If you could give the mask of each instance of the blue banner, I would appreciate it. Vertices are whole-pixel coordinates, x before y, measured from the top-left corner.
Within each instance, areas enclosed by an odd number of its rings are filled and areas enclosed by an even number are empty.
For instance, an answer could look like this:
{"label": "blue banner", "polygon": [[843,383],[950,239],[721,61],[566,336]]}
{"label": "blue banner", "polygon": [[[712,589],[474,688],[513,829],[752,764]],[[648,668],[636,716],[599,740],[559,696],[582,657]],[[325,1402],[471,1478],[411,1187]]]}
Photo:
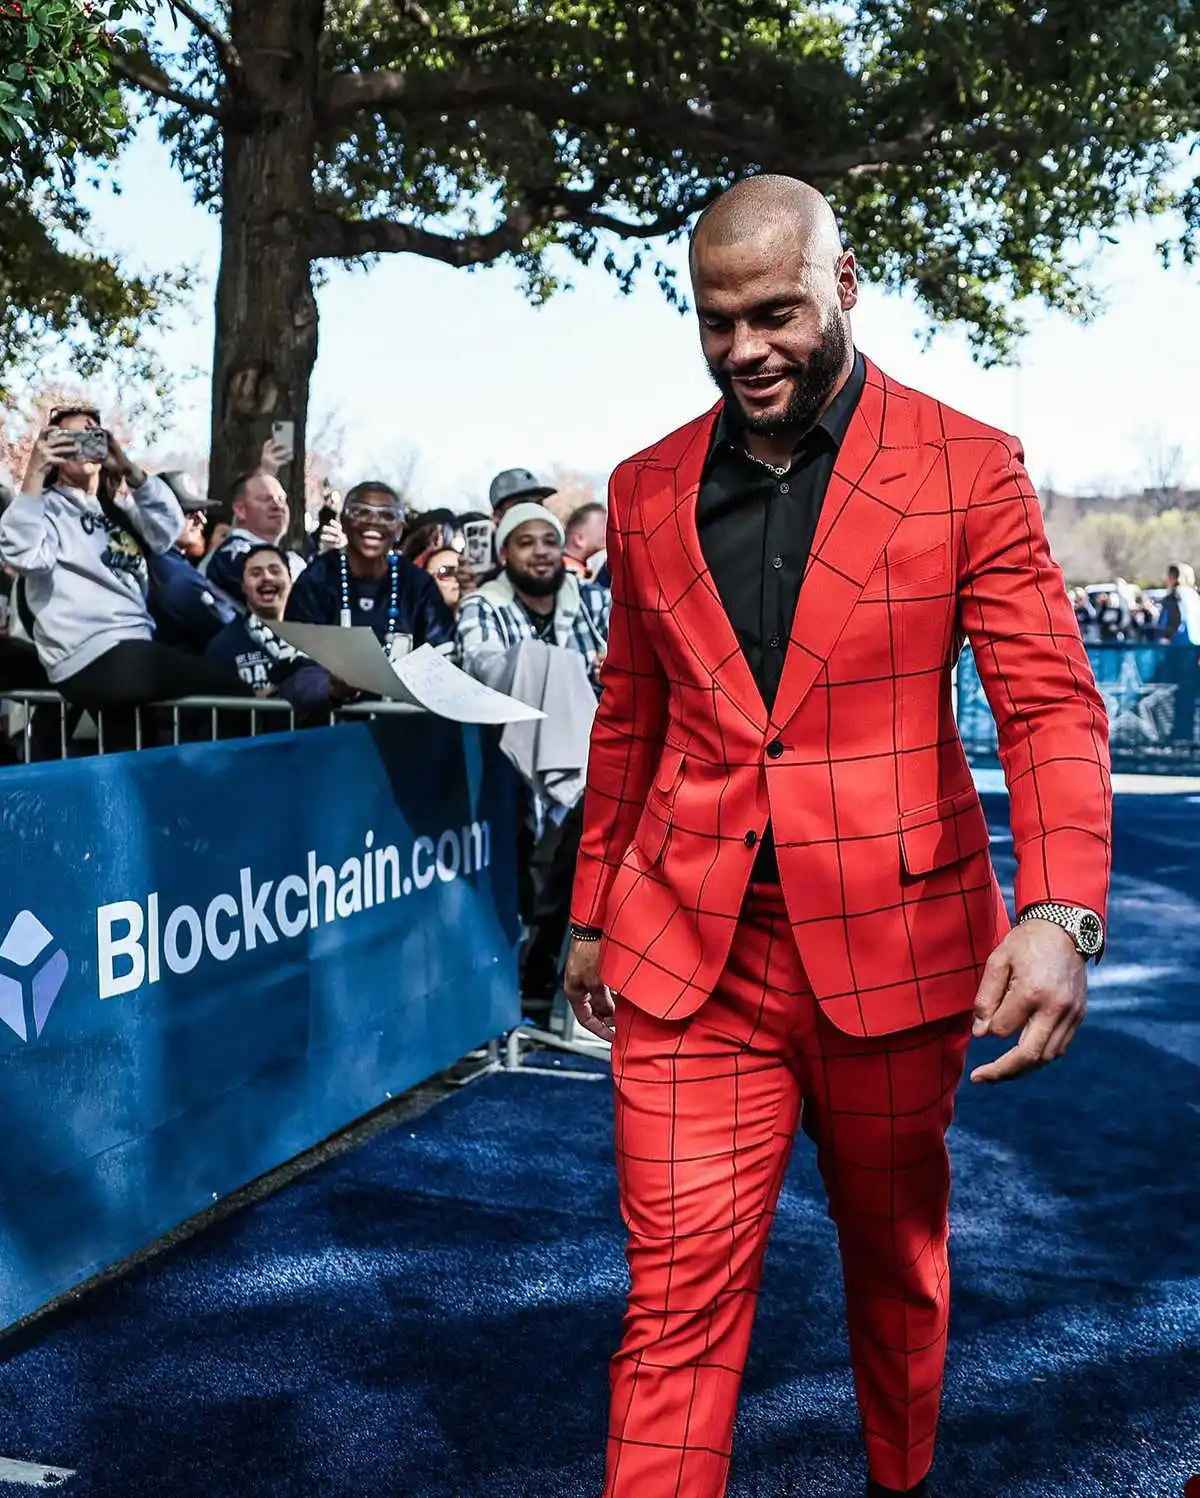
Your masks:
{"label": "blue banner", "polygon": [[8,1324],[518,1023],[514,776],[487,732],[412,718],[0,771],[0,1128],[0,1326]]}
{"label": "blue banner", "polygon": [[[1089,645],[1086,650],[1109,713],[1111,750],[1114,770],[1129,773],[1200,774],[1200,652],[1190,645]],[[957,718],[961,735],[972,765],[997,765],[997,728],[983,693],[972,653],[964,649],[957,671]]]}

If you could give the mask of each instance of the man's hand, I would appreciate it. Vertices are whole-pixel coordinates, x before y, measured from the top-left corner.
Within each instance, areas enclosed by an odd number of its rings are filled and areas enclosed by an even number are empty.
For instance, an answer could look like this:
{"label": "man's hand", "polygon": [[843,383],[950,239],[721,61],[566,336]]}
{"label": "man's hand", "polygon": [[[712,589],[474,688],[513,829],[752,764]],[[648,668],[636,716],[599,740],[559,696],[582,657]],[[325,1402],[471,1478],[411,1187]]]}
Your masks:
{"label": "man's hand", "polygon": [[600,945],[599,941],[581,941],[572,939],[568,955],[564,979],[564,988],[579,1024],[598,1038],[611,1042],[615,1040],[614,1016],[615,1006],[612,994],[600,979],[598,968]]}
{"label": "man's hand", "polygon": [[324,554],[329,551],[342,549],[345,545],[345,536],[340,522],[335,519],[320,527],[316,537],[318,554]]}
{"label": "man's hand", "polygon": [[287,446],[269,437],[264,443],[260,453],[259,472],[275,478],[281,469],[292,460],[293,454]]}
{"label": "man's hand", "polygon": [[1062,1056],[1086,1014],[1086,961],[1078,952],[1070,935],[1053,922],[1033,919],[1015,926],[989,957],[975,1003],[974,1037],[991,1035],[1006,1039],[1020,1031],[1019,1043],[993,1062],[972,1071],[971,1082],[993,1084],[1009,1081]]}

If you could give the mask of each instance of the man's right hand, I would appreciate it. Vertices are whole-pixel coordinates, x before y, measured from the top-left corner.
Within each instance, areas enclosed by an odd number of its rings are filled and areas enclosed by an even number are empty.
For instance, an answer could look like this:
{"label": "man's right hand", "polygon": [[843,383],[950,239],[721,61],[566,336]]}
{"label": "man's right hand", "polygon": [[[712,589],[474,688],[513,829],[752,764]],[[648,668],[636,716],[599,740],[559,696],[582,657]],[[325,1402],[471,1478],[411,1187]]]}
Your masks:
{"label": "man's right hand", "polygon": [[281,469],[292,460],[293,454],[287,446],[269,437],[263,444],[260,454],[259,472],[275,478]]}
{"label": "man's right hand", "polygon": [[598,964],[601,943],[597,941],[581,941],[576,939],[571,941],[564,977],[564,988],[577,1020],[582,1027],[599,1038],[611,1042],[615,1040],[615,1029],[613,1023],[615,1004],[612,994],[600,979]]}

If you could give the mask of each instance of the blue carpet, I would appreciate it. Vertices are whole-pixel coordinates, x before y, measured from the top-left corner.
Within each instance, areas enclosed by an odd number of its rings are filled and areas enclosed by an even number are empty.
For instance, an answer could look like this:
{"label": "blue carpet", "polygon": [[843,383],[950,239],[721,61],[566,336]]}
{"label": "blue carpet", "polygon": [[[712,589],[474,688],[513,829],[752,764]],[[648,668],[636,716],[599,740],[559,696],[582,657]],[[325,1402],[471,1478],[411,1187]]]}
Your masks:
{"label": "blue carpet", "polygon": [[[606,1358],[618,1335],[625,1278],[610,1159],[608,1086],[554,1077],[500,1077],[477,1084],[85,1301],[78,1310],[0,1366],[0,1453],[78,1469],[63,1491],[73,1498],[371,1498],[595,1498],[601,1470]],[[1200,1463],[1200,1211],[1200,1092],[1200,797],[1121,797],[1111,953],[1094,978],[1092,1012],[1067,1061],[1008,1090],[964,1089],[953,1139],[955,1312],[938,1479],[945,1498],[1176,1498]],[[860,1456],[846,1356],[835,1248],[809,1148],[800,1146],[781,1202],[747,1379],[730,1498],[861,1498]],[[1010,873],[1001,798],[988,798],[1003,873]]]}

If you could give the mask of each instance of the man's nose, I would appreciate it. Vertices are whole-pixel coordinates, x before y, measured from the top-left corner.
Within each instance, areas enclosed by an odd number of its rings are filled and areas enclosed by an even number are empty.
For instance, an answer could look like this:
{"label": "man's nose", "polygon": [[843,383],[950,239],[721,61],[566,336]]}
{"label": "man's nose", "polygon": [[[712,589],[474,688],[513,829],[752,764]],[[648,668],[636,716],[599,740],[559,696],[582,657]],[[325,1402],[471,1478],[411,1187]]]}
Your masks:
{"label": "man's nose", "polygon": [[735,324],[726,364],[737,368],[754,366],[761,363],[767,358],[769,351],[765,337],[762,332],[747,324]]}

